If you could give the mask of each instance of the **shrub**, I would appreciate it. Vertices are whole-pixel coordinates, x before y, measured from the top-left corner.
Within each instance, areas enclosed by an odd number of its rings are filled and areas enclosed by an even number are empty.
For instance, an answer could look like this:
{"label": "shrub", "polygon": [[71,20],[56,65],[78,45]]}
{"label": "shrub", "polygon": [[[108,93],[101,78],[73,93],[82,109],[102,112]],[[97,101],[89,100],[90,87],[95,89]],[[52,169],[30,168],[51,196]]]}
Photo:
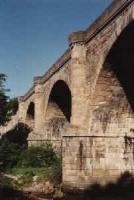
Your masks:
{"label": "shrub", "polygon": [[20,155],[22,151],[22,147],[15,143],[11,143],[7,140],[5,139],[0,145],[0,170],[3,171],[8,170],[16,166],[17,164],[20,160]]}
{"label": "shrub", "polygon": [[28,168],[31,167],[35,168],[36,167],[40,168],[43,167],[50,167],[54,165],[55,166],[59,165],[59,158],[58,158],[53,150],[52,145],[48,144],[43,145],[39,146],[34,146],[27,148],[29,149],[24,149],[24,147],[12,142],[9,142],[9,141],[5,139],[0,145],[0,169],[1,171],[8,170],[18,167],[22,168],[24,167]]}
{"label": "shrub", "polygon": [[31,180],[32,181],[34,176],[37,176],[37,180],[44,180],[42,181],[50,180],[53,174],[52,169],[53,168],[44,168],[46,167],[41,168],[35,167],[37,168],[30,167],[28,168],[16,168],[12,169],[12,172],[11,170],[12,175],[14,175],[20,177],[19,180],[24,183],[24,182],[26,183],[28,179],[30,183]]}
{"label": "shrub", "polygon": [[[43,145],[39,146],[32,146],[27,149],[23,148],[25,147],[20,145],[16,143],[10,142],[6,139],[4,139],[0,144],[0,171],[12,174],[13,175],[20,177],[19,179],[22,185],[32,182],[34,176],[38,176],[38,180],[44,181],[45,180],[50,180],[54,182],[60,182],[61,180],[61,171],[62,173],[61,166],[61,162],[60,158],[56,155],[52,147],[52,145],[48,144]],[[5,179],[5,182],[3,178],[4,184],[10,185],[10,181]]]}
{"label": "shrub", "polygon": [[20,162],[18,164],[19,167],[47,167],[51,166],[57,162],[58,162],[58,159],[54,151],[53,150],[52,146],[49,144],[44,144],[46,145],[36,146],[38,147],[33,146],[28,148],[28,149],[23,151],[20,157]]}

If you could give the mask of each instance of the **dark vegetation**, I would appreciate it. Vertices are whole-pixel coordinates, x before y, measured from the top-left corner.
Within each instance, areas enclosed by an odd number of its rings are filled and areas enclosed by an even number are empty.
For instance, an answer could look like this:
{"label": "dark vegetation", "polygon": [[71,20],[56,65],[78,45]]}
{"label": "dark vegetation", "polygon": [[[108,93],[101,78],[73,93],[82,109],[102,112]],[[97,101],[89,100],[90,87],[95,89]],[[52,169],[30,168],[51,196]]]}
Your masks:
{"label": "dark vegetation", "polygon": [[7,92],[11,91],[5,87],[5,84],[7,77],[5,74],[0,74],[0,125],[5,125],[6,122],[9,121],[12,115],[16,114],[16,113],[18,109],[18,100],[15,98],[11,99],[7,94]]}
{"label": "dark vegetation", "polygon": [[[38,178],[44,180],[48,179],[50,180],[54,178],[56,181],[61,179],[61,166],[60,159],[55,153],[51,145],[47,143],[43,145],[39,146],[33,147],[32,146],[28,148],[27,139],[28,135],[32,130],[26,125],[20,122],[14,129],[6,133],[0,140],[0,188],[4,187],[12,187],[15,185],[9,178],[2,176],[5,174],[11,174],[17,176],[21,176],[21,181],[20,181],[22,185],[26,183],[32,181],[33,176],[38,176]],[[10,119],[12,115],[16,114],[18,107],[18,103],[17,99],[10,99],[7,95],[8,89],[6,89],[5,84],[7,76],[3,74],[0,74],[0,125],[5,125]]]}
{"label": "dark vegetation", "polygon": [[[29,131],[28,127],[23,125],[24,124],[19,124],[14,130],[7,133],[0,141],[0,170],[1,176],[4,174],[10,174],[19,177],[19,183],[18,185],[19,187],[31,182],[32,182],[34,176],[37,176],[39,181],[44,181],[48,180],[52,181],[60,181],[61,179],[61,164],[60,159],[55,153],[53,149],[51,144],[47,143],[43,145],[39,146],[32,146],[28,148],[27,143],[27,138]],[[5,179],[0,177],[3,182],[3,184],[1,180],[1,183],[0,188],[2,185],[11,187],[12,183],[11,181],[5,178]]]}

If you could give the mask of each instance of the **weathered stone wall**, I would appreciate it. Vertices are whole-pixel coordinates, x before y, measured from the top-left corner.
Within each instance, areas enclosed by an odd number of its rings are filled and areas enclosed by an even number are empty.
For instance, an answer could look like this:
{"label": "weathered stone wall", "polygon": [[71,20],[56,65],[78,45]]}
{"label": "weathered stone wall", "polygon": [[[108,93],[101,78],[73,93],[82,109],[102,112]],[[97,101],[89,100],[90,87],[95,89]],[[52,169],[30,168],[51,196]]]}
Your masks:
{"label": "weathered stone wall", "polygon": [[134,130],[134,114],[130,104],[129,103],[127,98],[116,76],[110,67],[106,67],[104,68],[103,68],[100,74],[96,84],[95,93],[92,100],[92,107],[93,111],[92,114],[92,118],[90,126],[90,134],[93,135],[98,136],[102,135],[113,136],[123,136],[128,135],[133,136],[133,133],[130,133],[133,128]]}
{"label": "weathered stone wall", "polygon": [[106,184],[110,182],[116,182],[117,180],[124,171],[128,171],[133,173],[134,157],[133,152],[134,146],[133,142],[133,138],[118,136],[89,136],[85,137],[81,136],[76,137],[76,136],[64,137],[63,140],[63,181],[65,186],[83,188],[87,187],[92,184],[97,183],[102,185]]}
{"label": "weathered stone wall", "polygon": [[[86,53],[86,57],[85,61],[81,67],[83,72],[86,71],[84,79],[83,84],[79,85],[78,90],[76,86],[76,91],[84,90],[85,96],[85,101],[81,100],[79,112],[79,117],[76,118],[80,128],[85,128],[80,130],[75,127],[76,131],[71,131],[63,139],[63,181],[66,186],[84,187],[97,182],[100,184],[104,184],[110,181],[116,181],[117,179],[123,172],[127,171],[133,172],[133,157],[134,117],[133,111],[124,91],[124,89],[121,85],[117,77],[114,73],[112,68],[113,66],[106,65],[106,59],[113,45],[123,31],[134,19],[134,6],[132,2],[132,3],[106,24],[99,32],[92,35],[89,40],[83,41],[83,37],[88,38],[88,34],[91,35],[92,27],[84,33],[75,33],[71,35],[70,39],[73,50],[77,52],[77,45],[83,50],[82,44],[85,43]],[[77,63],[81,64],[82,62],[81,58],[75,60],[75,69],[77,72]],[[81,120],[83,114],[84,114],[85,121]],[[75,106],[78,108],[78,101]],[[73,56],[76,52],[72,52]],[[82,113],[85,109],[85,113]],[[84,95],[82,95],[83,100]],[[84,83],[85,80],[86,86]]]}
{"label": "weathered stone wall", "polygon": [[83,188],[89,185],[94,183],[105,184],[112,181],[116,181],[117,179],[123,172],[128,171],[133,173],[134,156],[133,149],[134,151],[134,146],[133,142],[134,138],[134,115],[131,107],[122,88],[113,71],[107,67],[103,68],[99,76],[96,86],[96,91],[93,99],[92,100],[92,108],[93,106],[92,118],[90,126],[90,134],[75,132],[71,137],[67,136],[63,138],[63,167],[64,171],[63,176],[63,181],[66,186],[80,187]]}

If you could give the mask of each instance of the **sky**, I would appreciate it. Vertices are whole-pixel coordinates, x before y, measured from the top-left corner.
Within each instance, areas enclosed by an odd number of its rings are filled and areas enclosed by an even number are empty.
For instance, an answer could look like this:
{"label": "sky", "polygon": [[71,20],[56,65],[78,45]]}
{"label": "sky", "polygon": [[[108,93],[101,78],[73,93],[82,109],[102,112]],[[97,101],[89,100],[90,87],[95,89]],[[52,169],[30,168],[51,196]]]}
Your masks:
{"label": "sky", "polygon": [[9,94],[12,97],[21,96],[25,94],[30,88],[32,85],[34,75],[35,76],[43,75],[47,70],[64,52],[68,47],[68,36],[71,32],[83,30],[87,28],[102,12],[113,0],[0,0],[0,73],[4,73],[8,76],[6,84],[6,87],[11,90]]}

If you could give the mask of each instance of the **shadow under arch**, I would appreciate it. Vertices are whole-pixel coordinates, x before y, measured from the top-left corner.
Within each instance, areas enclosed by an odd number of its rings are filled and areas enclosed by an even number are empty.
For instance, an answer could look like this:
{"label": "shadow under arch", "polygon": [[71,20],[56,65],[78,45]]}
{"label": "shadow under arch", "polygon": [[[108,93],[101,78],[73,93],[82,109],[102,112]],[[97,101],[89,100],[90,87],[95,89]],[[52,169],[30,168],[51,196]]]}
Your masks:
{"label": "shadow under arch", "polygon": [[68,121],[70,122],[71,114],[71,92],[67,84],[63,81],[62,80],[58,80],[54,85],[52,89],[49,97],[48,104],[51,103],[52,103],[56,104],[63,114]]}
{"label": "shadow under arch", "polygon": [[111,68],[115,74],[121,85],[133,110],[134,110],[134,92],[133,88],[134,82],[134,20],[129,24],[127,26],[121,33],[117,39],[114,43],[109,52],[106,58],[104,63],[104,67],[108,67],[107,66]]}
{"label": "shadow under arch", "polygon": [[[93,109],[93,118],[91,126],[91,131],[95,133],[110,131],[110,129],[114,132],[118,133],[120,132],[119,127],[120,125],[122,128],[122,124],[126,124],[125,118],[133,118],[134,104],[134,89],[133,91],[134,79],[133,75],[134,73],[134,21],[132,21],[122,32],[113,45],[107,55],[96,82],[95,91],[92,99]],[[133,121],[130,126],[133,127]],[[107,127],[111,128],[107,130]]]}
{"label": "shadow under arch", "polygon": [[64,131],[65,131],[65,127],[66,127],[70,124],[71,114],[71,105],[72,103],[71,92],[68,86],[65,81],[61,80],[58,80],[53,86],[50,93],[47,106],[45,118],[45,129],[46,139],[49,139],[54,140],[52,139],[60,140]]}
{"label": "shadow under arch", "polygon": [[26,115],[26,120],[27,124],[31,127],[33,127],[35,116],[35,106],[34,102],[31,102],[28,107]]}
{"label": "shadow under arch", "polygon": [[19,123],[14,127],[15,128],[9,131],[5,134],[4,134],[0,140],[0,145],[4,140],[8,140],[10,142],[15,143],[19,145],[23,146],[27,148],[28,146],[27,140],[28,136],[31,131],[31,128],[27,125],[23,123]]}

